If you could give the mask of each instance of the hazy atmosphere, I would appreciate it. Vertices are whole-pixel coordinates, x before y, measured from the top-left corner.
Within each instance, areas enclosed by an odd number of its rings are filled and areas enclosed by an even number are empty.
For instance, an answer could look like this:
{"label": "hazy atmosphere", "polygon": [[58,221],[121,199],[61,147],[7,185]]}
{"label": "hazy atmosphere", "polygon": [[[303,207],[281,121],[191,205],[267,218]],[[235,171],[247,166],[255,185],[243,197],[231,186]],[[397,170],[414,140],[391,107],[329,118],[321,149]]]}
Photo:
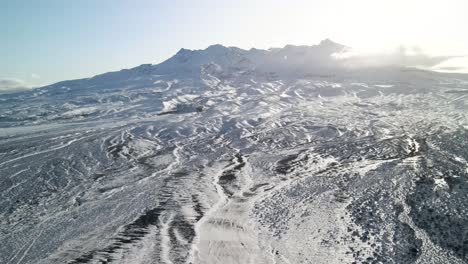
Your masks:
{"label": "hazy atmosphere", "polygon": [[[430,56],[459,56],[468,54],[468,36],[463,29],[468,23],[468,2],[461,0],[433,1],[413,0],[367,0],[293,1],[263,0],[218,1],[212,0],[188,1],[177,0],[173,1],[147,0],[138,1],[110,0],[96,1],[92,0],[72,1],[49,0],[45,1],[15,1],[1,0],[0,17],[0,58],[0,90],[17,89],[44,85],[63,80],[90,77],[100,73],[138,66],[143,63],[158,63],[168,58],[181,48],[202,49],[217,43],[227,46],[235,46],[243,49],[282,47],[288,44],[299,45],[316,45],[323,39],[328,38],[352,48],[359,53],[373,53],[374,59],[383,54],[386,62],[400,62],[403,54],[423,53]],[[466,71],[467,58],[452,58],[439,65],[433,65],[435,70],[456,71]]]}
{"label": "hazy atmosphere", "polygon": [[211,1],[36,0],[0,0],[0,264],[437,264],[468,264],[468,66],[467,1],[371,0],[275,1],[271,0]]}

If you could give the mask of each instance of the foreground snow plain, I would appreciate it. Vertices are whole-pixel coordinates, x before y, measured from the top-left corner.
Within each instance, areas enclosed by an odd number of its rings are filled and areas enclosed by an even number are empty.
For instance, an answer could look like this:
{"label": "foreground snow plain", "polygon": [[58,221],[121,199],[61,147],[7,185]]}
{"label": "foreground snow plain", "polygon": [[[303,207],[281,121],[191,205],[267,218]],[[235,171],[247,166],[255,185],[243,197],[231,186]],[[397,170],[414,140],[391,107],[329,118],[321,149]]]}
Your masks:
{"label": "foreground snow plain", "polygon": [[398,67],[355,69],[340,68],[326,58],[344,47],[326,40],[318,46],[306,47],[289,46],[279,50],[243,50],[216,45],[200,51],[184,50],[160,65],[147,65],[81,80],[63,82],[31,91],[0,96],[0,263],[352,263],[468,263],[468,130],[467,108],[468,78],[463,75],[451,75]]}

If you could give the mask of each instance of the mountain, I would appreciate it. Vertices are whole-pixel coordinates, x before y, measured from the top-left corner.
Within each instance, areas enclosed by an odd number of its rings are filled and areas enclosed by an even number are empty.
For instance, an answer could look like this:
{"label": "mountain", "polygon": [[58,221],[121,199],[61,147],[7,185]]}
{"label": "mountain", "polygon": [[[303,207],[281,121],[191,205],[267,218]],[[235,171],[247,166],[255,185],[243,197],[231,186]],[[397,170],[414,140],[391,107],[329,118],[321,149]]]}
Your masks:
{"label": "mountain", "polygon": [[157,66],[149,64],[78,80],[65,81],[28,91],[0,95],[0,263],[468,263],[468,168],[467,75],[444,74],[393,64],[355,67],[356,60],[340,59],[350,48],[327,39],[314,46],[288,46],[268,50],[235,48],[214,45],[202,50],[182,50]]}

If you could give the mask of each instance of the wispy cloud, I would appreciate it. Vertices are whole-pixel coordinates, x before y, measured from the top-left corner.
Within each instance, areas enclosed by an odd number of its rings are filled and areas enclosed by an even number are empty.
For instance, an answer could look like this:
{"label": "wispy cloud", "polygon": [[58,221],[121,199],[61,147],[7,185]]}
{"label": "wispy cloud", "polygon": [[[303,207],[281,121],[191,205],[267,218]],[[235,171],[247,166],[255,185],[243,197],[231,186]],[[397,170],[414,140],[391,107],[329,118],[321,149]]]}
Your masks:
{"label": "wispy cloud", "polygon": [[20,91],[28,90],[33,88],[33,86],[22,80],[13,78],[0,78],[0,93],[8,93]]}
{"label": "wispy cloud", "polygon": [[397,66],[422,68],[423,69],[439,71],[450,71],[464,72],[468,73],[468,59],[464,56],[433,56],[426,54],[418,47],[406,47],[402,46],[392,50],[384,52],[364,53],[351,50],[342,53],[338,53],[333,55],[336,59],[340,60],[346,67],[354,68],[371,67]]}
{"label": "wispy cloud", "polygon": [[439,64],[434,66],[432,69],[436,71],[446,72],[457,73],[468,73],[468,56],[464,56],[462,57],[458,57],[449,59]]}

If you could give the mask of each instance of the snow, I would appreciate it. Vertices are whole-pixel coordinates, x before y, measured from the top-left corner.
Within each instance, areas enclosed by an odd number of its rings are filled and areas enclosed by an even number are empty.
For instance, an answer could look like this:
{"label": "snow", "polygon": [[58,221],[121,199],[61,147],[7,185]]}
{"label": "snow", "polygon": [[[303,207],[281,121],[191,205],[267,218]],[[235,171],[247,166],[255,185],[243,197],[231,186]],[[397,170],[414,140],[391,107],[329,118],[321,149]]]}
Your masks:
{"label": "snow", "polygon": [[[451,227],[466,221],[467,156],[465,152],[467,134],[466,97],[462,94],[468,78],[406,68],[384,67],[370,69],[346,68],[333,56],[348,49],[327,39],[316,46],[288,46],[279,49],[249,50],[214,45],[204,50],[182,50],[160,65],[147,65],[79,80],[67,81],[26,92],[0,96],[0,263],[76,263],[80,262],[147,263],[347,263],[366,261],[404,263],[439,263],[442,255],[454,263],[466,262],[466,256],[452,249],[462,245]],[[427,224],[431,217],[428,208],[437,216],[454,215],[459,222],[436,225]]]}

